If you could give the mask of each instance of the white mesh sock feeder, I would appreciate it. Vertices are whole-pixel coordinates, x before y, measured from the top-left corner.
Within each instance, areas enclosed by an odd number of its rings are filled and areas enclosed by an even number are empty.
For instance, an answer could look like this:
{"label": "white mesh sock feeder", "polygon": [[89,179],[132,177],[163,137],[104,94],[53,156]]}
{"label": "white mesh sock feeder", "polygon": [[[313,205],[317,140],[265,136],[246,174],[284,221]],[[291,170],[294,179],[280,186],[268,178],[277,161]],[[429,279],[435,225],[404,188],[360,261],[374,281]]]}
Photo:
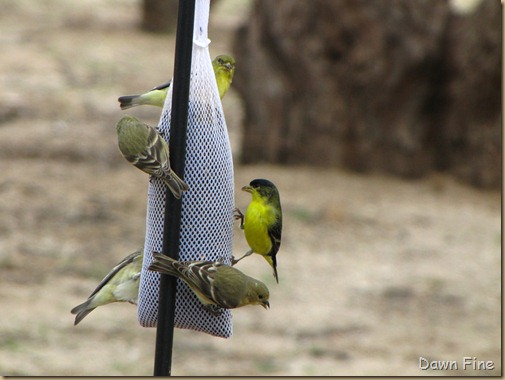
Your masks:
{"label": "white mesh sock feeder", "polygon": [[227,309],[218,317],[203,309],[200,302],[186,284],[172,277],[147,270],[152,261],[152,251],[161,251],[171,257],[181,260],[224,260],[230,264],[232,252],[234,194],[233,189],[233,165],[230,145],[225,121],[209,53],[207,34],[210,0],[180,0],[179,4],[174,73],[174,80],[169,90],[158,126],[161,133],[169,142],[172,168],[189,185],[189,190],[184,193],[181,201],[175,199],[161,180],[152,179],[149,185],[143,267],[139,292],[138,315],[140,324],[145,327],[157,327],[156,353],[154,375],[170,376],[173,335],[173,327],[192,329],[227,338],[232,335],[231,312]]}

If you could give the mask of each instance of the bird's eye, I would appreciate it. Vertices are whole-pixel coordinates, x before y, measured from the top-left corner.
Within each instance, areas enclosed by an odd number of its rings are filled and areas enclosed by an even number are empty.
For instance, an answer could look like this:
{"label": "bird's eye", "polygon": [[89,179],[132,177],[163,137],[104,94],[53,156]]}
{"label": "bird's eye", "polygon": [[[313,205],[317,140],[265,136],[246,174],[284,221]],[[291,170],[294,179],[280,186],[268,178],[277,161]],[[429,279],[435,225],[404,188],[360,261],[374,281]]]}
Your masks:
{"label": "bird's eye", "polygon": [[258,297],[260,298],[258,299],[263,299],[264,298],[263,295],[260,294]]}
{"label": "bird's eye", "polygon": [[218,58],[218,63],[221,64],[225,63],[224,62],[221,58],[219,60]]}

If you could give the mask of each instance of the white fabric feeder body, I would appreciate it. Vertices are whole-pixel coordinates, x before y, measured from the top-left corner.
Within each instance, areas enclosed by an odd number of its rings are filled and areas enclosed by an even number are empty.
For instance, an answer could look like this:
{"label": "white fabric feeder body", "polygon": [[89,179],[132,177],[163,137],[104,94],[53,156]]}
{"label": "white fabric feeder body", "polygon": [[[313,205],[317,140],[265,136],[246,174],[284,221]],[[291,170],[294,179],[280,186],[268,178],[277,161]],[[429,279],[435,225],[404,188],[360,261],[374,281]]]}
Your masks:
{"label": "white fabric feeder body", "polygon": [[[196,0],[195,19],[190,88],[184,181],[188,184],[189,190],[183,193],[182,204],[179,261],[196,260],[223,261],[229,265],[232,254],[234,192],[234,183],[232,154],[225,120],[209,52],[207,34],[210,0]],[[162,252],[165,196],[165,184],[157,179],[152,179],[149,185],[143,268],[139,292],[138,317],[140,324],[145,327],[156,327],[158,312],[159,273],[146,270],[152,261],[152,251]],[[232,336],[231,312],[227,309],[220,316],[215,316],[203,309],[200,301],[183,281],[178,278],[177,285],[175,320],[175,327],[195,330],[226,338]],[[173,84],[169,89],[158,127],[165,139],[169,140]]]}

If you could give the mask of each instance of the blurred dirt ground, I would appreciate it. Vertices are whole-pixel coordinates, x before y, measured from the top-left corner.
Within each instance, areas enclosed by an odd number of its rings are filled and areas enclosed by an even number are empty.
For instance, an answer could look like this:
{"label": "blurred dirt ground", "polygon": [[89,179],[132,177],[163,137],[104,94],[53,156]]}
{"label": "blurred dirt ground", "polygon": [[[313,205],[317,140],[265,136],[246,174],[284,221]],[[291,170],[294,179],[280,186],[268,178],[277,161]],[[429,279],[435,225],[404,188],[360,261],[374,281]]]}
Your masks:
{"label": "blurred dirt ground", "polygon": [[[139,32],[140,2],[131,0],[38,0],[0,0],[0,82],[3,90],[0,100],[0,285],[2,309],[0,316],[0,375],[152,375],[156,330],[139,327],[135,307],[129,304],[115,304],[95,310],[76,328],[69,310],[84,300],[114,264],[144,243],[147,177],[129,165],[117,151],[114,123],[123,115],[115,99],[120,95],[136,93],[163,82],[172,75],[174,38]],[[226,340],[187,330],[176,330],[172,375],[497,375],[501,373],[501,246],[500,192],[474,190],[440,174],[410,182],[378,175],[359,175],[339,170],[261,165],[235,167],[237,207],[246,207],[250,197],[238,189],[257,176],[271,179],[280,189],[284,211],[283,243],[278,257],[280,285],[276,285],[263,259],[255,256],[241,262],[241,269],[265,281],[271,289],[271,310],[250,306],[233,312],[234,336]],[[210,22],[211,56],[228,52],[232,31],[246,15],[247,1],[221,0],[213,9]],[[232,89],[223,103],[235,155],[239,155],[241,103]],[[456,360],[460,365],[458,371],[420,371],[419,356],[432,360]],[[495,362],[495,371],[462,370],[461,362],[465,356]],[[129,112],[155,125],[160,110],[144,107]],[[237,227],[234,244],[236,252],[246,251],[246,242]]]}

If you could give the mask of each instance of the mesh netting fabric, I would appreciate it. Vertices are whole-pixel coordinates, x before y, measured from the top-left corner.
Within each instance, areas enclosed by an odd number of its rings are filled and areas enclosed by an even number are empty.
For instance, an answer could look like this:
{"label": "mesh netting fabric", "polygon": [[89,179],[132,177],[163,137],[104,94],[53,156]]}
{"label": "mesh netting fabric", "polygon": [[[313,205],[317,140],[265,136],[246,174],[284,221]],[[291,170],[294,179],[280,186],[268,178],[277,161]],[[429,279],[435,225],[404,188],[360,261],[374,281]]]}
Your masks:
{"label": "mesh netting fabric", "polygon": [[[230,144],[225,120],[208,49],[207,28],[210,1],[206,0],[197,0],[196,5],[188,115],[187,139],[184,180],[190,188],[184,193],[182,199],[181,227],[179,261],[196,260],[223,261],[230,265],[232,253],[234,194],[233,164]],[[138,318],[141,325],[145,327],[156,327],[158,311],[159,274],[146,269],[152,263],[152,251],[161,252],[163,239],[165,196],[166,187],[162,181],[153,178],[149,185],[143,267],[139,291]],[[178,279],[177,284],[175,319],[175,327],[195,330],[226,338],[232,335],[232,316],[230,310],[225,310],[221,315],[216,316],[203,309],[201,303],[185,283]],[[160,120],[158,128],[167,141],[169,141],[172,95],[173,86],[170,86]]]}

